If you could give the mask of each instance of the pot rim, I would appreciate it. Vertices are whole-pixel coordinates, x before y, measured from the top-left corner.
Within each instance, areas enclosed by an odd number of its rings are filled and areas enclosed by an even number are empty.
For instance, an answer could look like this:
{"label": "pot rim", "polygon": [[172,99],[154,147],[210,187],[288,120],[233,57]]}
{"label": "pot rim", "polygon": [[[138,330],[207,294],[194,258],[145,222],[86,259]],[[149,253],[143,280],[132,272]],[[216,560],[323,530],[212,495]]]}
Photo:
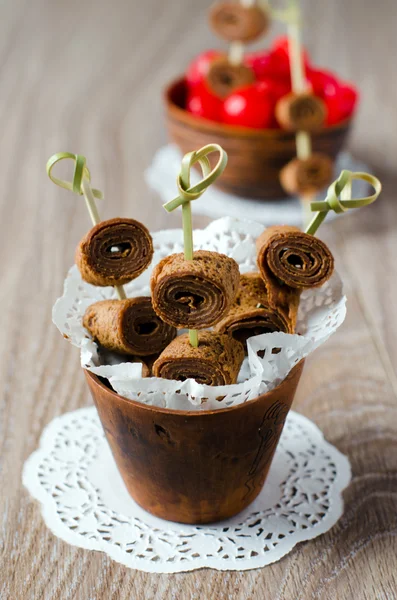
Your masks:
{"label": "pot rim", "polygon": [[291,369],[283,381],[282,381],[273,389],[257,397],[238,405],[220,409],[216,409],[195,411],[190,411],[159,407],[145,404],[135,400],[131,400],[119,394],[108,387],[100,381],[99,377],[86,369],[83,369],[86,377],[92,380],[93,384],[103,390],[118,401],[122,403],[127,403],[141,409],[154,413],[159,413],[187,418],[207,416],[228,412],[240,409],[245,406],[271,395],[289,379],[293,375],[296,370],[302,371],[304,365],[305,359],[303,358]]}
{"label": "pot rim", "polygon": [[[202,117],[200,118],[192,115],[186,110],[175,103],[172,96],[176,87],[185,84],[185,76],[173,79],[164,90],[164,99],[169,115],[177,118],[194,129],[203,130],[227,137],[244,137],[256,139],[270,139],[274,138],[279,139],[285,136],[295,135],[294,133],[280,129],[253,129],[241,126],[230,125],[216,122]],[[349,128],[354,117],[354,113],[350,118],[344,120],[339,123],[325,127],[313,135],[324,135]]]}

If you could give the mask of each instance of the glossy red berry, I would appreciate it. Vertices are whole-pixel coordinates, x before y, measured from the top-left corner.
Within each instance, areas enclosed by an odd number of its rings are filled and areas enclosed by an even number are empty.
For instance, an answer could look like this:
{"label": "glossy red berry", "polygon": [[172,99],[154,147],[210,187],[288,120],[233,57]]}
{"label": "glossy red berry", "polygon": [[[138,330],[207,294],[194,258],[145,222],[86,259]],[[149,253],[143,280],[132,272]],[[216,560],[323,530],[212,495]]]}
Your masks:
{"label": "glossy red berry", "polygon": [[310,69],[307,75],[310,84],[312,88],[313,94],[320,97],[324,99],[332,98],[338,95],[339,87],[339,83],[335,76],[331,73],[325,70],[316,69]]}
{"label": "glossy red berry", "polygon": [[236,91],[225,100],[223,110],[223,122],[230,125],[234,125],[257,129],[267,128],[272,126],[274,111],[274,101],[267,89],[265,89],[259,83]]}
{"label": "glossy red berry", "polygon": [[273,53],[260,51],[260,52],[247,54],[245,60],[246,64],[252,68],[257,79],[261,80],[269,77],[279,79],[289,79],[290,77],[289,63],[288,56],[281,52]]}
{"label": "glossy red berry", "polygon": [[[281,36],[276,38],[273,43],[271,48],[273,53],[283,53],[289,59],[289,41],[288,36]],[[305,67],[308,68],[310,63],[308,53],[306,49],[303,49],[303,58]]]}
{"label": "glossy red berry", "polygon": [[351,117],[356,107],[358,100],[358,92],[354,87],[346,84],[339,84],[338,89],[336,94],[325,99],[327,111],[326,125],[334,125],[346,119]]}
{"label": "glossy red berry", "polygon": [[195,58],[190,64],[186,72],[185,78],[188,85],[189,86],[193,87],[202,83],[208,73],[211,63],[217,58],[223,57],[224,53],[217,50],[209,50],[202,53]]}
{"label": "glossy red berry", "polygon": [[220,121],[222,116],[223,102],[220,98],[212,94],[205,85],[204,83],[203,83],[188,90],[188,93],[186,105],[186,109],[192,114],[198,117],[204,118],[215,121]]}
{"label": "glossy red berry", "polygon": [[275,102],[285,95],[291,92],[291,82],[287,79],[288,80],[276,79],[268,77],[263,79],[257,84],[259,88],[264,92],[266,91],[274,100]]}
{"label": "glossy red berry", "polygon": [[354,112],[357,106],[359,99],[359,94],[357,89],[352,85],[344,83],[340,85],[340,110],[342,119],[349,118]]}

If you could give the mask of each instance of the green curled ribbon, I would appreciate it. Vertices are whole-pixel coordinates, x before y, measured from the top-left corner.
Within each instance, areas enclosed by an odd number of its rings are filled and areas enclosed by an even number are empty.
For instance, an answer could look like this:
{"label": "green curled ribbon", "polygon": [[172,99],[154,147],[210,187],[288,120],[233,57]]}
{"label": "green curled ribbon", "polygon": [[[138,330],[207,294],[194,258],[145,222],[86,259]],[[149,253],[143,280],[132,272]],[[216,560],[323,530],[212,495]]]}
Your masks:
{"label": "green curled ribbon", "polygon": [[[177,178],[177,185],[179,193],[177,197],[163,205],[168,212],[171,212],[182,205],[182,215],[184,238],[184,252],[186,260],[193,260],[193,238],[191,208],[190,202],[199,198],[205,191],[223,172],[227,164],[227,154],[219,144],[209,144],[198,150],[185,154],[182,160],[180,173]],[[197,184],[191,187],[190,182],[191,169],[196,162],[200,165],[203,177]],[[219,152],[219,157],[218,162],[212,170],[207,156],[213,152]]]}
{"label": "green curled ribbon", "polygon": [[[65,152],[61,152],[51,156],[46,165],[46,170],[48,175],[52,182],[59,186],[72,192],[84,196],[87,209],[93,225],[97,225],[101,220],[95,202],[95,198],[102,199],[103,195],[101,191],[92,188],[90,182],[91,178],[89,169],[86,165],[86,158],[82,155]],[[74,172],[72,181],[63,180],[56,177],[52,174],[53,167],[60,161],[65,159],[74,161]],[[122,285],[115,286],[115,288],[118,298],[121,300],[126,298],[126,294]]]}
{"label": "green curled ribbon", "polygon": [[[314,235],[323,221],[324,221],[329,211],[333,210],[335,213],[340,214],[354,208],[366,206],[374,202],[378,197],[381,192],[382,188],[381,182],[374,176],[364,172],[352,172],[347,170],[343,170],[337,180],[329,186],[325,200],[312,202],[310,206],[312,211],[317,211],[317,213],[313,218],[306,230],[306,233]],[[375,190],[373,194],[363,198],[352,198],[352,184],[353,180],[360,180],[369,183]]]}
{"label": "green curled ribbon", "polygon": [[[193,235],[192,224],[191,201],[198,199],[205,191],[223,172],[227,164],[228,157],[226,153],[220,145],[216,144],[209,144],[196,151],[185,154],[182,160],[180,172],[177,178],[177,185],[179,193],[177,197],[163,205],[168,212],[171,212],[180,206],[182,207],[182,215],[184,242],[184,255],[186,260],[193,260]],[[196,185],[190,187],[190,178],[192,166],[197,163],[200,165],[203,177]],[[198,347],[198,335],[196,330],[189,330],[189,336],[190,344],[194,347]],[[218,161],[212,170],[207,156],[213,152],[219,152],[219,157]]]}
{"label": "green curled ribbon", "polygon": [[287,7],[283,9],[278,9],[272,8],[267,0],[259,0],[258,2],[262,9],[269,11],[272,18],[281,22],[288,24],[301,25],[302,18],[300,9],[299,4],[296,0],[289,0],[287,3]]}
{"label": "green curled ribbon", "polygon": [[[86,165],[86,158],[82,155],[65,152],[59,152],[50,157],[46,165],[46,170],[48,175],[52,182],[59,186],[72,192],[81,195],[83,194],[83,180],[91,181],[90,171]],[[75,161],[74,172],[72,181],[63,180],[56,177],[52,174],[53,167],[58,163],[66,159]],[[93,196],[98,199],[102,199],[103,195],[101,191],[96,189],[91,189]]]}

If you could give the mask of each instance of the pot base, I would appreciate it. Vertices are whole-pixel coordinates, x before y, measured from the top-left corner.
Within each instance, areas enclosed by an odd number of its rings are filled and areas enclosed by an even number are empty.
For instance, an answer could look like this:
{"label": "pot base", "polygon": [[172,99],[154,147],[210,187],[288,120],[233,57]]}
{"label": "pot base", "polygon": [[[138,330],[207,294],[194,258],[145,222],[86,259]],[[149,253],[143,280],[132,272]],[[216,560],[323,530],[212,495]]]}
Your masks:
{"label": "pot base", "polygon": [[131,496],[143,508],[157,517],[182,523],[196,524],[214,522],[236,515],[249,505],[258,495],[264,484],[288,413],[302,372],[304,361],[300,361],[278,387],[251,401],[226,409],[199,412],[177,411],[150,406],[123,398],[107,387],[92,373],[84,371],[108,441],[120,473]]}

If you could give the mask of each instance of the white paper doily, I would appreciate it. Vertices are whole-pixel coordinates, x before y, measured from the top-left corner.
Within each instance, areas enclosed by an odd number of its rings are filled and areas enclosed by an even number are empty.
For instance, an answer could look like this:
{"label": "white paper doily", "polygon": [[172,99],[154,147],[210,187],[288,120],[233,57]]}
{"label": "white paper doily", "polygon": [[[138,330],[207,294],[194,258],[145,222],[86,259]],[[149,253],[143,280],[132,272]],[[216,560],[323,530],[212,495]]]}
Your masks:
{"label": "white paper doily", "polygon": [[172,523],[152,516],[137,505],[129,496],[118,472],[106,440],[95,407],[89,407],[66,414],[53,420],[43,432],[38,450],[26,461],[23,472],[23,482],[33,497],[41,503],[42,514],[47,525],[55,535],[72,545],[87,549],[103,551],[116,561],[130,567],[148,572],[165,573],[185,571],[206,567],[222,570],[244,570],[262,567],[278,560],[292,549],[296,543],[314,538],[330,529],[343,513],[342,491],[350,483],[351,475],[349,460],[334,447],[325,441],[320,430],[308,419],[294,412],[289,413],[266,484],[257,499],[246,509],[234,518],[216,524],[197,526]]}
{"label": "white paper doily", "polygon": [[[259,222],[267,226],[278,224],[288,224],[302,227],[302,210],[298,198],[289,198],[264,201],[246,198],[240,198],[222,191],[213,186],[207,190],[204,199],[191,203],[193,213],[205,215],[214,218],[222,217],[227,213],[230,217],[247,219]],[[177,146],[170,144],[159,149],[156,153],[151,164],[145,172],[146,183],[160,195],[161,202],[166,202],[175,196],[175,186],[176,178],[179,173],[182,155]],[[368,166],[352,157],[348,152],[341,152],[337,158],[335,165],[335,179],[339,176],[341,170],[346,169],[354,171],[368,171]],[[357,182],[354,193],[357,197],[366,196],[366,184]],[[197,182],[200,175],[192,171],[192,184]],[[336,215],[332,210],[327,217],[328,221],[336,217]]]}
{"label": "white paper doily", "polygon": [[[98,353],[96,344],[91,338],[82,323],[85,310],[96,301],[116,297],[114,288],[93,286],[83,281],[75,265],[70,270],[64,284],[64,292],[53,307],[53,321],[66,339],[81,350],[81,366],[100,376],[108,378],[114,390],[125,397],[149,404],[179,410],[202,410],[227,408],[254,398],[272,389],[281,382],[298,362],[314,351],[332,335],[344,321],[346,310],[346,301],[341,280],[336,272],[322,287],[304,290],[300,298],[297,329],[300,335],[294,335],[277,332],[254,336],[247,341],[248,355],[241,370],[238,383],[226,386],[210,386],[201,384],[192,379],[181,382],[152,377],[141,379],[141,365],[120,361],[120,355],[109,361],[109,353]],[[256,271],[256,238],[263,232],[263,226],[255,222],[226,217],[214,221],[203,230],[194,230],[194,247],[227,254],[237,262],[241,273]],[[183,233],[181,229],[153,232],[154,258],[150,267],[136,279],[125,285],[127,297],[146,295],[150,294],[149,280],[153,267],[165,256],[183,250]],[[278,353],[272,352],[277,347]]]}

